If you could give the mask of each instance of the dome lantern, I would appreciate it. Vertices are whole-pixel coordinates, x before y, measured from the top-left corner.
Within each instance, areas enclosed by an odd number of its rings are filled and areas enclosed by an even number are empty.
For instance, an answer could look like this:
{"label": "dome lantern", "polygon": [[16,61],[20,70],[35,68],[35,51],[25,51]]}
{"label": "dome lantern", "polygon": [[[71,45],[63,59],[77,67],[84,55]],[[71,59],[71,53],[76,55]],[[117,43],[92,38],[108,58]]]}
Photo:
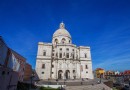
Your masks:
{"label": "dome lantern", "polygon": [[72,43],[71,36],[69,32],[65,29],[65,25],[62,21],[59,26],[59,29],[54,32],[52,40],[52,43],[55,43],[55,39],[58,40],[58,43]]}
{"label": "dome lantern", "polygon": [[65,28],[65,24],[62,22],[61,24],[60,22],[60,27],[58,28],[63,29]]}
{"label": "dome lantern", "polygon": [[69,32],[65,29],[65,25],[62,21],[59,26],[59,29],[54,32],[53,37],[53,38],[59,36],[63,36],[71,38],[71,36]]}

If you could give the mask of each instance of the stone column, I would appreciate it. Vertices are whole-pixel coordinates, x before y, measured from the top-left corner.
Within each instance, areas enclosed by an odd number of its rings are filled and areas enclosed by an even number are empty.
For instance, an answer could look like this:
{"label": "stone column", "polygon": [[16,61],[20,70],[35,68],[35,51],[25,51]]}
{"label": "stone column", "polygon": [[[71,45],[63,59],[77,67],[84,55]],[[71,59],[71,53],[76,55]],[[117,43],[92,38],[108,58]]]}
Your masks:
{"label": "stone column", "polygon": [[63,79],[65,79],[65,66],[66,68],[65,63],[65,58],[63,61]]}
{"label": "stone column", "polygon": [[55,62],[56,66],[55,71],[56,69],[55,74],[55,78],[58,79],[58,61],[56,60]]}
{"label": "stone column", "polygon": [[73,79],[73,71],[72,73],[73,69],[73,65],[71,60],[69,67],[70,65],[70,70],[69,68],[70,74],[70,79]]}

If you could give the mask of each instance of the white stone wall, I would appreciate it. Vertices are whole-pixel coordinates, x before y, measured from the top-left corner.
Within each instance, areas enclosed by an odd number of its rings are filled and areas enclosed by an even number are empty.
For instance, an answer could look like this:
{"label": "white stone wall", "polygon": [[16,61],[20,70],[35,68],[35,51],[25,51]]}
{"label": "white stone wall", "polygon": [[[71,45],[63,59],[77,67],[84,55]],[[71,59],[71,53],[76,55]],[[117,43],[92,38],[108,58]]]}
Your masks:
{"label": "white stone wall", "polygon": [[[47,44],[42,42],[39,42],[38,47],[37,57],[36,66],[36,71],[40,79],[46,79],[50,78],[50,76],[51,70],[50,72],[51,68],[51,64],[52,50],[52,45],[51,44]],[[46,56],[43,56],[43,52],[46,51]],[[45,64],[45,68],[42,68],[42,65]]]}
{"label": "white stone wall", "polygon": [[[81,61],[81,65],[83,66],[83,71],[81,71],[81,76],[82,78],[86,78],[93,79],[92,66],[92,65],[91,61],[85,62],[87,61]],[[88,68],[86,70],[86,66],[87,64]]]}
{"label": "white stone wall", "polygon": [[[40,79],[46,79],[51,78],[50,75],[52,71],[52,78],[54,79],[58,78],[58,71],[61,70],[63,71],[62,75],[62,79],[65,79],[66,78],[65,75],[66,70],[69,70],[70,72],[70,79],[73,79],[74,77],[73,69],[74,71],[75,69],[76,74],[76,78],[88,78],[93,79],[92,66],[92,64],[90,52],[90,48],[88,47],[81,47],[77,48],[76,45],[70,44],[62,45],[64,44],[57,44],[57,45],[54,50],[54,60],[52,64],[53,66],[54,64],[54,68],[51,69],[52,52],[52,48],[51,44],[45,44],[41,42],[40,42],[38,46],[37,60],[36,65],[36,72],[37,72]],[[46,56],[43,56],[43,51],[45,50],[46,52]],[[59,53],[62,53],[62,58],[59,58]],[[66,58],[66,53],[69,53],[69,58]],[[45,69],[42,69],[42,64],[45,64]],[[71,54],[74,53],[74,60]],[[85,68],[86,64],[88,67],[88,69]],[[56,52],[58,55],[58,57],[56,57]],[[85,59],[85,54],[87,54],[87,56]],[[69,51],[66,50],[68,47]],[[82,66],[82,71],[81,68],[81,64]],[[62,48],[62,50],[59,49]],[[43,71],[44,73],[44,74],[42,73]],[[64,55],[65,52],[65,57]]]}
{"label": "white stone wall", "polygon": [[[65,79],[69,76],[70,79],[74,79],[74,75],[77,78],[88,78],[93,79],[92,68],[92,63],[91,58],[90,47],[84,46],[77,47],[76,45],[72,44],[72,40],[70,35],[68,31],[65,28],[65,27],[64,23],[61,23],[59,29],[53,34],[52,43],[47,43],[39,42],[38,47],[37,57],[36,66],[36,71],[40,79],[47,79],[49,78],[56,79],[60,77],[63,79]],[[45,69],[42,69],[42,64],[45,64]],[[46,51],[46,56],[43,56],[43,52]],[[69,53],[69,58],[66,57],[67,53]],[[64,37],[65,41],[64,44],[62,41]],[[60,58],[60,53],[62,53],[62,58]],[[87,64],[88,68],[86,69],[85,65],[86,66]],[[54,66],[53,69],[51,66]],[[44,74],[41,73],[44,72]],[[59,49],[61,48],[62,50]],[[74,54],[74,58],[73,56]],[[68,49],[70,50],[67,50]],[[52,62],[52,65],[51,64]]]}
{"label": "white stone wall", "polygon": [[[40,79],[46,79],[50,78],[50,74],[51,66],[51,61],[49,60],[38,60],[37,58],[37,64],[36,62],[37,68],[36,66],[36,71]],[[45,64],[45,69],[42,68],[42,64]]]}
{"label": "white stone wall", "polygon": [[[79,47],[80,57],[81,64],[83,67],[83,71],[81,73],[81,77],[84,78],[88,78],[93,79],[92,66],[91,55],[90,51],[90,47],[79,46],[81,47]],[[88,68],[86,70],[86,64]],[[87,54],[86,58],[85,55],[85,54]]]}
{"label": "white stone wall", "polygon": [[64,43],[70,43],[71,44],[72,43],[71,38],[63,36],[58,36],[60,37],[54,37],[52,40],[52,44],[56,44],[55,43],[56,38],[58,41],[58,43],[62,44],[62,40],[63,38],[67,41]]}

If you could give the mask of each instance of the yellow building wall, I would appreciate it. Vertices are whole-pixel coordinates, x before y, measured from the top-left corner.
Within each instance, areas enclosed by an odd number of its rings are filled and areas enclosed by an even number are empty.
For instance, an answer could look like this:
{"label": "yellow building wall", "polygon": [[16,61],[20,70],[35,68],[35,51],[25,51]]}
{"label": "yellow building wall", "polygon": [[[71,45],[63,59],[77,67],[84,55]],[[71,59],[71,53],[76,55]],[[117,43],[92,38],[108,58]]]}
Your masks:
{"label": "yellow building wall", "polygon": [[106,71],[102,70],[96,70],[96,77],[99,78],[100,78],[100,75],[104,75],[104,72]]}

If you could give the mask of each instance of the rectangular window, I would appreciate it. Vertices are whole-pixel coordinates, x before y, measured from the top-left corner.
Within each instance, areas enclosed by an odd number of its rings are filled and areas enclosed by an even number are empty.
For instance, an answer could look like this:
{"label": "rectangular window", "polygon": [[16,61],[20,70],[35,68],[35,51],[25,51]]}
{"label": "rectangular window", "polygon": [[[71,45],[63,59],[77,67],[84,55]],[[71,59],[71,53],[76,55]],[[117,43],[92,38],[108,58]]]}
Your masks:
{"label": "rectangular window", "polygon": [[45,64],[42,64],[42,69],[45,69]]}
{"label": "rectangular window", "polygon": [[74,55],[73,53],[73,60],[75,56]]}
{"label": "rectangular window", "polygon": [[44,72],[41,73],[44,74]]}
{"label": "rectangular window", "polygon": [[69,51],[69,48],[66,48],[67,51]]}
{"label": "rectangular window", "polygon": [[52,68],[54,68],[54,65],[52,65]]}
{"label": "rectangular window", "polygon": [[87,54],[85,52],[85,58],[87,58]]}
{"label": "rectangular window", "polygon": [[66,58],[69,58],[69,53],[66,53]]}
{"label": "rectangular window", "polygon": [[59,53],[59,57],[62,58],[62,53]]}
{"label": "rectangular window", "polygon": [[43,56],[46,56],[46,51],[44,51],[43,54]]}
{"label": "rectangular window", "polygon": [[62,51],[62,48],[60,48],[60,51]]}
{"label": "rectangular window", "polygon": [[88,69],[88,66],[86,64],[85,68]]}

